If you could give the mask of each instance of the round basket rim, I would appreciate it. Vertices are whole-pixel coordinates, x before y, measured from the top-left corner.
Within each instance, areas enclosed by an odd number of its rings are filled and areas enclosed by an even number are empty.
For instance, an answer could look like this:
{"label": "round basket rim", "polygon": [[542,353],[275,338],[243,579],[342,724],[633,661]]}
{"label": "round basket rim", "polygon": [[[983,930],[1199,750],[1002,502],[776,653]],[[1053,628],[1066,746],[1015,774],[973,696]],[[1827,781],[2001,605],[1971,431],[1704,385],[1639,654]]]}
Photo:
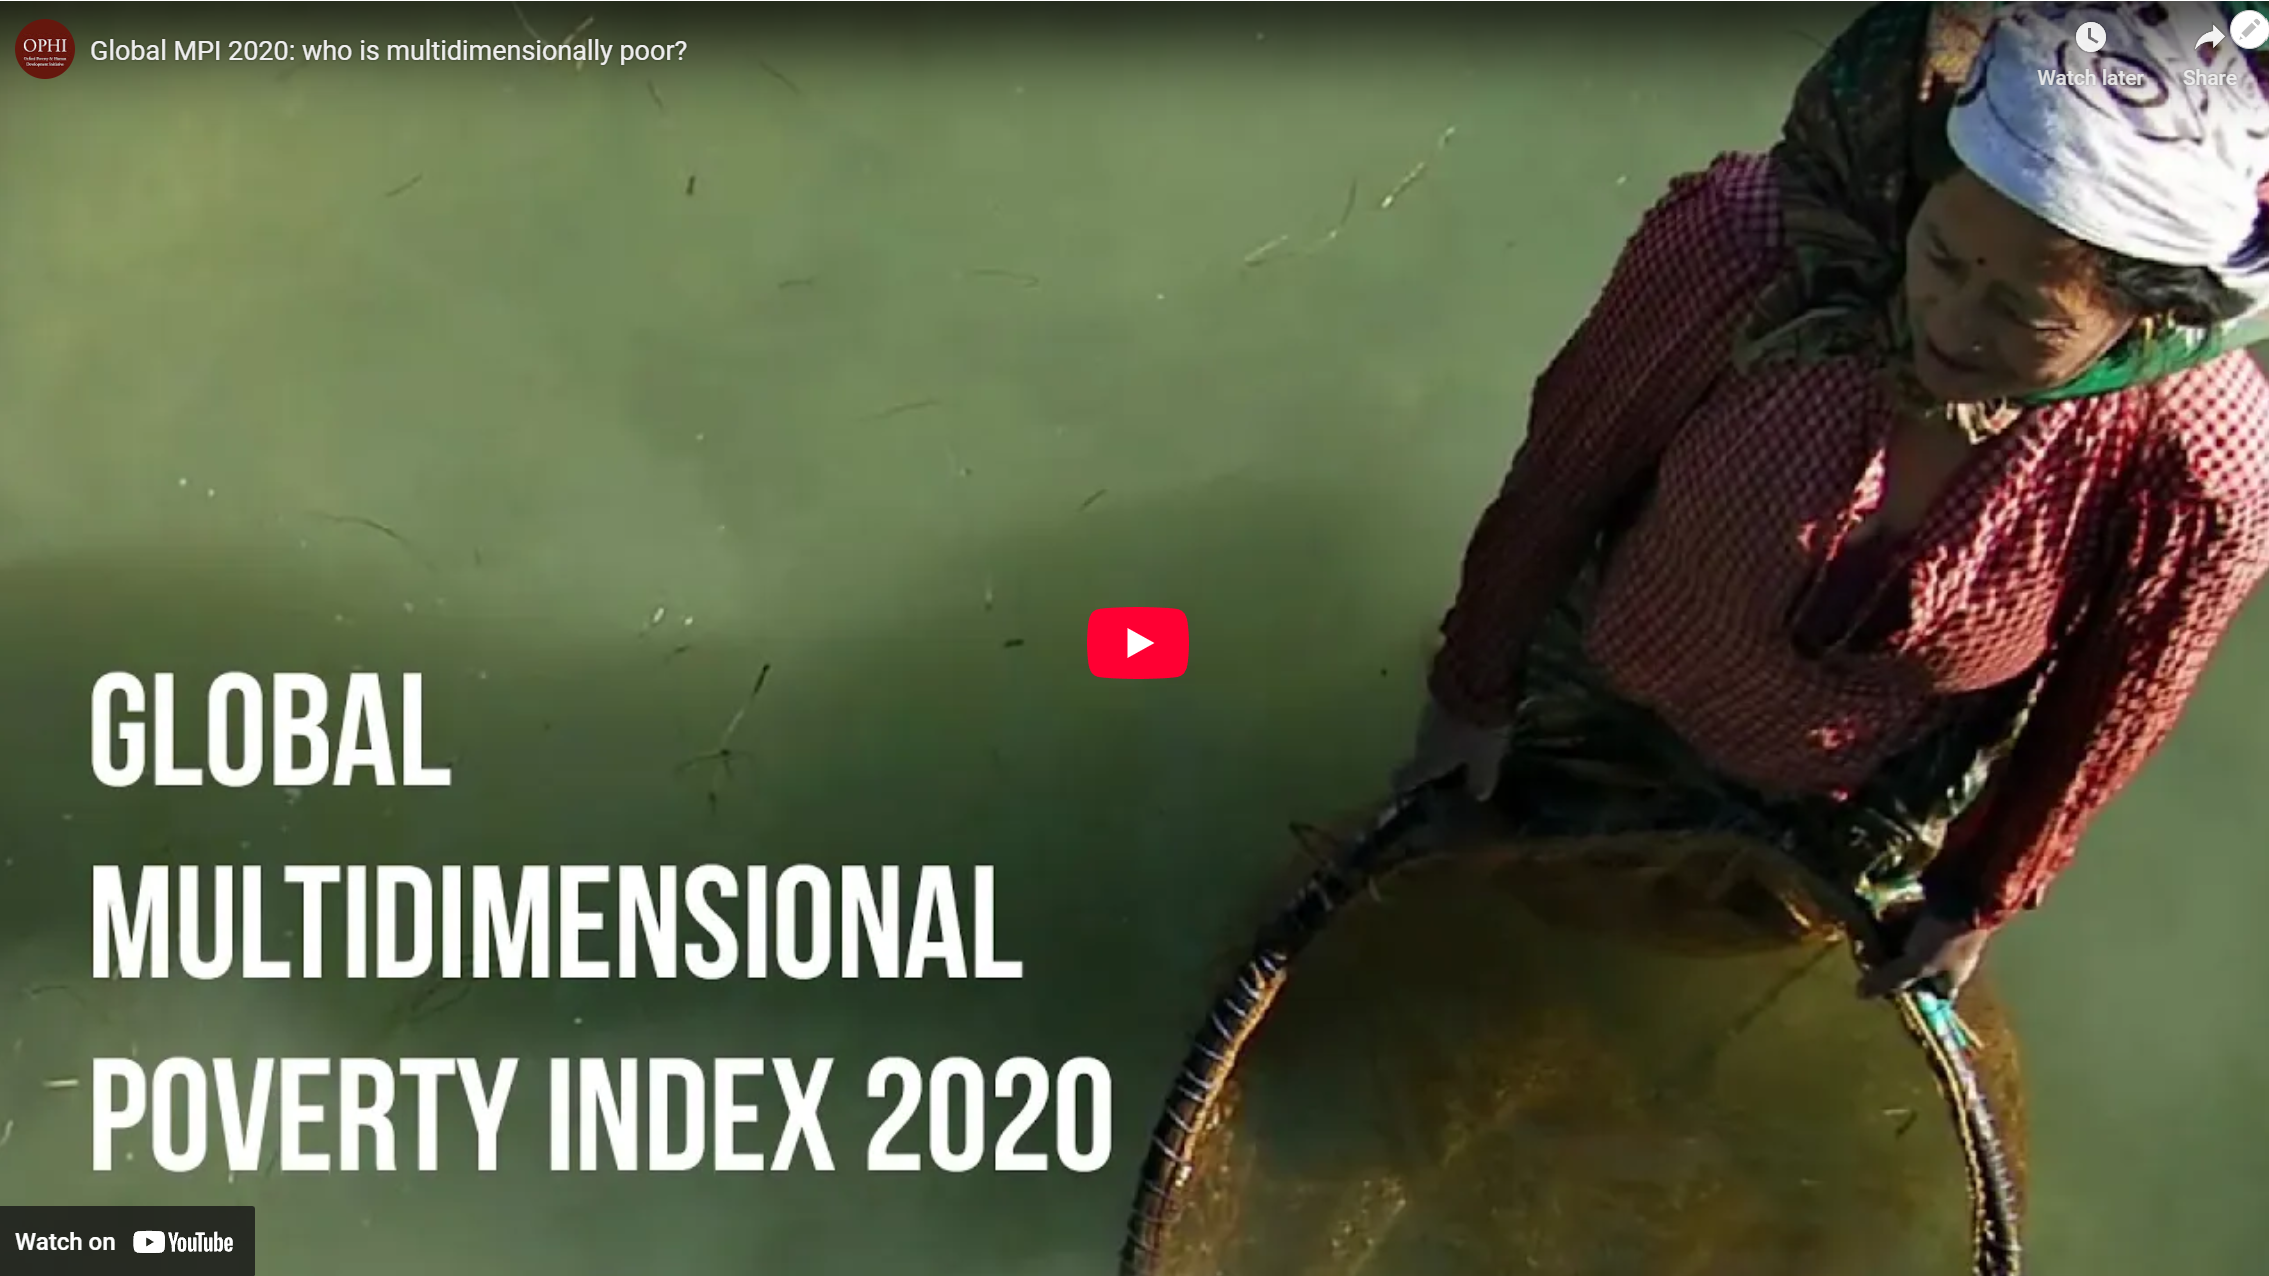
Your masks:
{"label": "round basket rim", "polygon": [[[1410,837],[1426,820],[1428,794],[1399,797],[1333,859],[1319,866],[1262,927],[1248,955],[1215,996],[1176,1072],[1148,1144],[1121,1248],[1118,1276],[1157,1276],[1162,1239],[1178,1214],[1195,1169],[1192,1159],[1245,1046],[1260,1026],[1303,949],[1340,908],[1392,873],[1443,855],[1443,848],[1410,846]],[[2022,1276],[2018,1188],[2009,1166],[1999,1118],[1971,1058],[1968,1034],[1948,999],[1932,988],[1909,988],[1890,997],[1910,1038],[1923,1049],[1964,1153],[1972,1215],[1970,1276]],[[1755,848],[1799,886],[1858,950],[1879,947],[1881,924],[1865,903],[1783,849],[1760,841]]]}

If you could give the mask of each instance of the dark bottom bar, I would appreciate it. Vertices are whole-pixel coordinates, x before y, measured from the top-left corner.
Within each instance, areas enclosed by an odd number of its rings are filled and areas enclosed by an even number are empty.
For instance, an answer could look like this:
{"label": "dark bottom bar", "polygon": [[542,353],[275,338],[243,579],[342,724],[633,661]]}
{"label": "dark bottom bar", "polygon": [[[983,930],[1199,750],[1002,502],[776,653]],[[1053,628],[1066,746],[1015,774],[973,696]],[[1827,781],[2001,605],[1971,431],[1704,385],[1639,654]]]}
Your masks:
{"label": "dark bottom bar", "polygon": [[23,1276],[255,1276],[255,1211],[250,1205],[184,1206],[106,1205],[102,1206],[0,1206],[0,1271]]}

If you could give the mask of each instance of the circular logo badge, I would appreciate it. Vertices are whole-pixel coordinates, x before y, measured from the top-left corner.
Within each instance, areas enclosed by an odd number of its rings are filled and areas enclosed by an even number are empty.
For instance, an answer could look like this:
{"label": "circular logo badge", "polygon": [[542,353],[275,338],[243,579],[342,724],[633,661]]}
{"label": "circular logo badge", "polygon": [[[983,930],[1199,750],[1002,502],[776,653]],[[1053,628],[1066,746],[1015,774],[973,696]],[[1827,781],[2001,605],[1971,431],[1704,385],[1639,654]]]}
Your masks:
{"label": "circular logo badge", "polygon": [[71,34],[59,21],[42,18],[27,25],[18,35],[15,48],[16,60],[26,73],[36,78],[51,79],[60,75],[71,66],[75,55],[75,42]]}

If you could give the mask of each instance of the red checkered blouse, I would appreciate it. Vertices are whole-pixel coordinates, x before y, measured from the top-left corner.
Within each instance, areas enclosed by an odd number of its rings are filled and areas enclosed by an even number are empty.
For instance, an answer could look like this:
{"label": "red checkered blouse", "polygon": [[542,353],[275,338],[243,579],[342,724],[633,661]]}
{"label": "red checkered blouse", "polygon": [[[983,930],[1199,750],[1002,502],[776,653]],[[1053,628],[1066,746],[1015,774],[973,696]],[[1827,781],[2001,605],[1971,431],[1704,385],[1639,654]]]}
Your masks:
{"label": "red checkered blouse", "polygon": [[1585,641],[1589,655],[1621,693],[1653,709],[1725,774],[1769,793],[1845,793],[1938,721],[1952,698],[2048,669],[2032,719],[1982,801],[1960,823],[1931,873],[1933,891],[1988,927],[2036,904],[2093,817],[2166,737],[2221,635],[2269,564],[2269,382],[2242,351],[2140,388],[2033,409],[1965,466],[1902,548],[1897,575],[1875,566],[1872,636],[1838,654],[1797,642],[1792,620],[1851,568],[1843,539],[1879,502],[1892,406],[1873,369],[1859,358],[1730,370],[1729,351],[1753,299],[1782,261],[1776,186],[1764,156],[1729,155],[1673,184],[1630,241],[1594,309],[1534,387],[1529,432],[1471,541],[1430,687],[1444,707],[1481,724],[1505,720],[1524,645],[1582,565],[1606,513],[1651,470],[1656,489],[1608,567]]}

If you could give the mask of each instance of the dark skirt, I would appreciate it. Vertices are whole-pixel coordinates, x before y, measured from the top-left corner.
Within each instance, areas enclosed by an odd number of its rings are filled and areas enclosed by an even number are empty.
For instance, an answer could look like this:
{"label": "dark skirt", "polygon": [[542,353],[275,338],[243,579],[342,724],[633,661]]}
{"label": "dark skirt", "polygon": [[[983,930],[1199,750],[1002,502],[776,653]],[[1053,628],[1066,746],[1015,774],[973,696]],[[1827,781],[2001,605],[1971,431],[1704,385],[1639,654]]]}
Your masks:
{"label": "dark skirt", "polygon": [[1569,593],[1531,644],[1494,812],[1513,836],[1544,839],[1613,837],[1627,835],[1731,835],[1772,845],[1879,914],[1917,899],[1921,872],[1942,847],[1955,820],[1974,804],[2025,721],[2031,688],[2013,687],[1957,705],[1921,743],[1893,757],[1868,783],[1849,795],[1767,796],[1716,771],[1655,713],[1619,695],[1583,652],[1583,634],[1596,584],[1588,574]]}

